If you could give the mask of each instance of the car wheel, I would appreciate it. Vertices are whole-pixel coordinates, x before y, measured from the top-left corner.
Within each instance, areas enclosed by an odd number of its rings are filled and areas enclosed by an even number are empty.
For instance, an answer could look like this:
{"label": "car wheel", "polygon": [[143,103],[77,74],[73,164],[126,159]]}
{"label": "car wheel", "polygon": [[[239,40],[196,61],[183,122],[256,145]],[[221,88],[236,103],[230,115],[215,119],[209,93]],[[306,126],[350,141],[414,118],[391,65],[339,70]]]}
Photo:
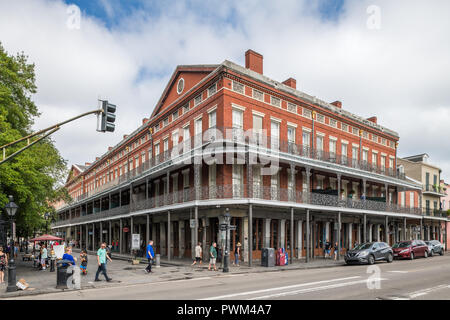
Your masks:
{"label": "car wheel", "polygon": [[439,254],[442,255],[440,256],[444,255],[444,252],[442,248]]}
{"label": "car wheel", "polygon": [[410,254],[410,260],[414,260],[414,254],[412,251]]}
{"label": "car wheel", "polygon": [[389,253],[386,261],[389,263],[391,263],[393,261],[393,257],[392,253]]}
{"label": "car wheel", "polygon": [[424,254],[424,258],[427,258],[428,256],[428,251],[425,250]]}
{"label": "car wheel", "polygon": [[433,250],[431,250],[429,254],[430,257],[434,256],[433,255]]}
{"label": "car wheel", "polygon": [[368,258],[368,263],[369,265],[373,265],[375,261],[375,259],[373,255],[370,255]]}

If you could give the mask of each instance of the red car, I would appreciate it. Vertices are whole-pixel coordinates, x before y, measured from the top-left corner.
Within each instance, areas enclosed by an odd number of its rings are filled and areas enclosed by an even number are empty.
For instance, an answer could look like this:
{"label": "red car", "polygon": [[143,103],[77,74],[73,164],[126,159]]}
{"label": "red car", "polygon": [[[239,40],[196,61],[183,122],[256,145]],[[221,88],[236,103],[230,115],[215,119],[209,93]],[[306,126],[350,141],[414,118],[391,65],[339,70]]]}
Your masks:
{"label": "red car", "polygon": [[423,257],[427,258],[429,254],[428,247],[424,241],[420,240],[410,240],[408,241],[403,241],[395,243],[392,247],[394,255],[394,258],[408,258],[412,260],[417,257]]}

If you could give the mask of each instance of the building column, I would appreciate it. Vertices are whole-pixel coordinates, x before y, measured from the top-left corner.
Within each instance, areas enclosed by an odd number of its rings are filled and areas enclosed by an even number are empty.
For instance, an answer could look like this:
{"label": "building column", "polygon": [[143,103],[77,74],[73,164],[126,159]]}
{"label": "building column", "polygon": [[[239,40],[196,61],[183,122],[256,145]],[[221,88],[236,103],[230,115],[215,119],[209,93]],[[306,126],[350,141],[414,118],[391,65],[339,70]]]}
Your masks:
{"label": "building column", "polygon": [[85,225],[86,229],[86,250],[89,250],[90,246],[89,248],[89,234],[88,232],[89,228],[89,224],[87,224]]}
{"label": "building column", "polygon": [[346,224],[348,225],[348,236],[349,242],[348,249],[352,249],[353,247],[352,230],[353,224],[351,223]]}
{"label": "building column", "polygon": [[404,241],[407,240],[406,235],[406,227],[407,229],[406,224],[406,218],[404,218],[403,221],[403,229],[402,227],[403,231],[402,229],[403,233],[403,239]]}
{"label": "building column", "polygon": [[95,243],[95,223],[93,223],[92,226],[93,230],[92,231],[92,251],[95,251],[96,244]]}
{"label": "building column", "polygon": [[100,244],[103,243],[103,229],[102,222],[98,223],[100,224],[100,234],[99,238],[100,240]]}
{"label": "building column", "polygon": [[306,263],[310,262],[309,261],[310,251],[309,253],[310,241],[310,212],[308,208],[306,211],[306,226],[305,224],[306,232]]}
{"label": "building column", "polygon": [[249,257],[248,259],[249,263],[249,267],[253,266],[252,265],[252,256],[253,246],[252,248],[253,240],[253,232],[252,227],[253,215],[252,210],[253,208],[251,203],[249,206],[249,210],[248,229],[248,233],[249,245],[248,243],[249,251],[248,250]]}
{"label": "building column", "polygon": [[341,242],[341,212],[338,212],[337,223],[337,231],[338,237],[337,235],[338,243],[338,247],[337,260],[340,260]]}
{"label": "building column", "polygon": [[287,249],[285,247],[286,238],[285,231],[286,219],[281,219],[279,220],[278,229],[278,237],[280,245],[280,249],[281,248]]}
{"label": "building column", "polygon": [[357,235],[357,243],[360,244],[361,244],[361,223],[358,224]]}
{"label": "building column", "polygon": [[[294,163],[290,163],[290,178],[293,184],[292,187],[292,191],[291,189],[292,194],[291,201],[296,202],[296,193],[297,195],[296,188],[296,181],[295,176],[296,174],[295,165]],[[293,210],[293,209],[294,208],[290,209]],[[293,247],[292,244],[291,247]],[[291,253],[292,255],[292,252]]]}
{"label": "building column", "polygon": [[150,231],[149,221],[150,219],[149,214],[146,214],[146,244],[147,246],[150,240],[150,233],[149,235]]}
{"label": "building column", "polygon": [[[299,260],[302,256],[303,243],[303,239],[302,226],[303,222],[302,220],[298,220],[297,223],[297,257]],[[270,226],[269,228],[269,233],[270,231]]]}
{"label": "building column", "polygon": [[341,175],[339,172],[337,175],[337,193],[338,201],[342,200],[341,199]]}
{"label": "building column", "polygon": [[[306,199],[307,203],[310,203],[310,193],[311,189],[310,185],[311,175],[311,168],[309,167],[305,167],[306,173],[307,190],[306,191]],[[305,190],[302,191],[305,192]]]}
{"label": "building column", "polygon": [[389,236],[389,229],[388,220],[388,216],[386,216],[385,219],[385,242],[389,245],[390,245]]}
{"label": "building column", "polygon": [[79,241],[80,245],[80,249],[83,249],[84,248],[83,243],[83,226],[81,225],[79,226],[80,232],[80,237]]}
{"label": "building column", "polygon": [[[291,208],[291,213],[290,230],[290,256],[293,261],[294,255],[295,242],[294,237],[294,227],[295,229],[294,220],[294,208]],[[295,191],[295,188],[294,189]]]}
{"label": "building column", "polygon": [[202,219],[202,224],[203,228],[202,237],[202,251],[204,259],[205,260],[207,260],[207,255],[206,257],[207,249],[206,243],[207,237],[207,219],[209,219],[205,217],[203,218]]}
{"label": "building column", "polygon": [[180,220],[178,223],[178,229],[179,247],[179,256],[177,257],[181,258],[184,257],[185,247],[185,227],[184,220]]}
{"label": "building column", "polygon": [[423,223],[423,219],[420,219],[420,239],[423,240],[424,240],[424,236]]}
{"label": "building column", "polygon": [[369,224],[369,229],[368,238],[368,242],[372,242],[372,237],[373,233],[372,230],[373,224]]}
{"label": "building column", "polygon": [[330,240],[330,236],[328,235],[330,235],[329,230],[330,232],[330,222],[326,222],[325,225],[325,231],[326,237],[325,235],[325,240]]}
{"label": "building column", "polygon": [[193,236],[194,242],[191,247],[193,252],[194,252],[194,258],[195,256],[195,247],[198,243],[198,224],[199,226],[198,219],[198,206],[195,206],[194,211],[195,226],[193,231],[194,233],[194,238]]}
{"label": "building column", "polygon": [[123,222],[121,217],[119,220],[119,250],[119,254],[122,254],[123,252]]}
{"label": "building column", "polygon": [[380,239],[380,234],[381,224],[376,224],[376,241],[378,241],[379,243]]}
{"label": "building column", "polygon": [[172,236],[171,229],[171,222],[170,211],[167,211],[167,257],[169,262],[171,259],[172,252],[171,251],[171,234]]}
{"label": "building column", "polygon": [[[160,252],[161,256],[165,256],[167,254],[166,247],[166,237],[165,226],[165,222],[163,221],[161,221],[159,225],[160,225],[160,246]],[[195,248],[195,246],[192,247]]]}
{"label": "building column", "polygon": [[[198,200],[200,199],[201,187],[201,179],[200,174],[201,176],[201,165],[199,164],[194,164],[194,185],[195,195],[195,199]],[[198,243],[198,242],[199,241],[195,242]]]}
{"label": "building column", "polygon": [[108,244],[111,245],[112,243],[112,224],[111,220],[109,220],[108,225],[109,228],[108,233]]}
{"label": "building column", "polygon": [[266,248],[270,248],[270,242],[271,238],[270,229],[271,219],[265,219],[264,222],[264,234],[263,232],[264,246]]}
{"label": "building column", "polygon": [[152,240],[154,241],[155,244],[156,238],[155,240],[156,236],[156,225],[157,224],[153,223],[153,218],[152,220],[151,226],[152,230],[152,237],[149,239]]}
{"label": "building column", "polygon": [[366,243],[367,241],[367,215],[368,214],[364,213],[363,218],[363,242]]}
{"label": "building column", "polygon": [[243,255],[244,257],[244,262],[249,262],[249,260],[248,260],[250,255],[248,254],[249,250],[249,217],[247,216],[243,218],[243,240],[244,238],[243,249],[245,254]]}

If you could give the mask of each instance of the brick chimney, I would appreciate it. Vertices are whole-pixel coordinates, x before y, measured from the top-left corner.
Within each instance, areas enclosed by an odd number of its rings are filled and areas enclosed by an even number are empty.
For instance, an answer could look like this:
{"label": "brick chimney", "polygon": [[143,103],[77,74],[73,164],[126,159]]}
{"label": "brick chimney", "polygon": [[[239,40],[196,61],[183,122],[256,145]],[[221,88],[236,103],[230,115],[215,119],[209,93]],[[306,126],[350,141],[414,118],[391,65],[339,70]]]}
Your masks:
{"label": "brick chimney", "polygon": [[260,54],[250,49],[246,51],[245,56],[245,66],[246,68],[261,74],[263,74],[263,56]]}
{"label": "brick chimney", "polygon": [[331,103],[333,105],[339,108],[342,108],[342,102],[340,101],[335,101]]}
{"label": "brick chimney", "polygon": [[374,116],[367,119],[367,120],[372,122],[376,124],[377,124],[377,118],[378,117]]}
{"label": "brick chimney", "polygon": [[293,78],[291,77],[289,78],[283,82],[282,83],[294,89],[296,89],[296,80]]}

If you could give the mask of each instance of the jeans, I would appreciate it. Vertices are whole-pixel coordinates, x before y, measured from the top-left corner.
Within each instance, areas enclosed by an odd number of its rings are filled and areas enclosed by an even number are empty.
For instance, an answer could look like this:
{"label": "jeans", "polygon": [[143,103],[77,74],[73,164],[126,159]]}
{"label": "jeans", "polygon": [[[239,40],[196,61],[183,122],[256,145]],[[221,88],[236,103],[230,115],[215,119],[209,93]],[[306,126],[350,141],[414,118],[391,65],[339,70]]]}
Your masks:
{"label": "jeans", "polygon": [[98,269],[96,273],[95,280],[99,280],[98,279],[100,272],[102,272],[106,279],[107,280],[109,280],[109,277],[107,276],[106,269],[106,265],[107,264],[103,263],[98,267]]}
{"label": "jeans", "polygon": [[150,258],[148,258],[148,266],[146,268],[147,271],[151,272],[152,263],[152,259]]}
{"label": "jeans", "polygon": [[239,265],[239,256],[236,252],[235,254],[235,264],[238,265]]}

